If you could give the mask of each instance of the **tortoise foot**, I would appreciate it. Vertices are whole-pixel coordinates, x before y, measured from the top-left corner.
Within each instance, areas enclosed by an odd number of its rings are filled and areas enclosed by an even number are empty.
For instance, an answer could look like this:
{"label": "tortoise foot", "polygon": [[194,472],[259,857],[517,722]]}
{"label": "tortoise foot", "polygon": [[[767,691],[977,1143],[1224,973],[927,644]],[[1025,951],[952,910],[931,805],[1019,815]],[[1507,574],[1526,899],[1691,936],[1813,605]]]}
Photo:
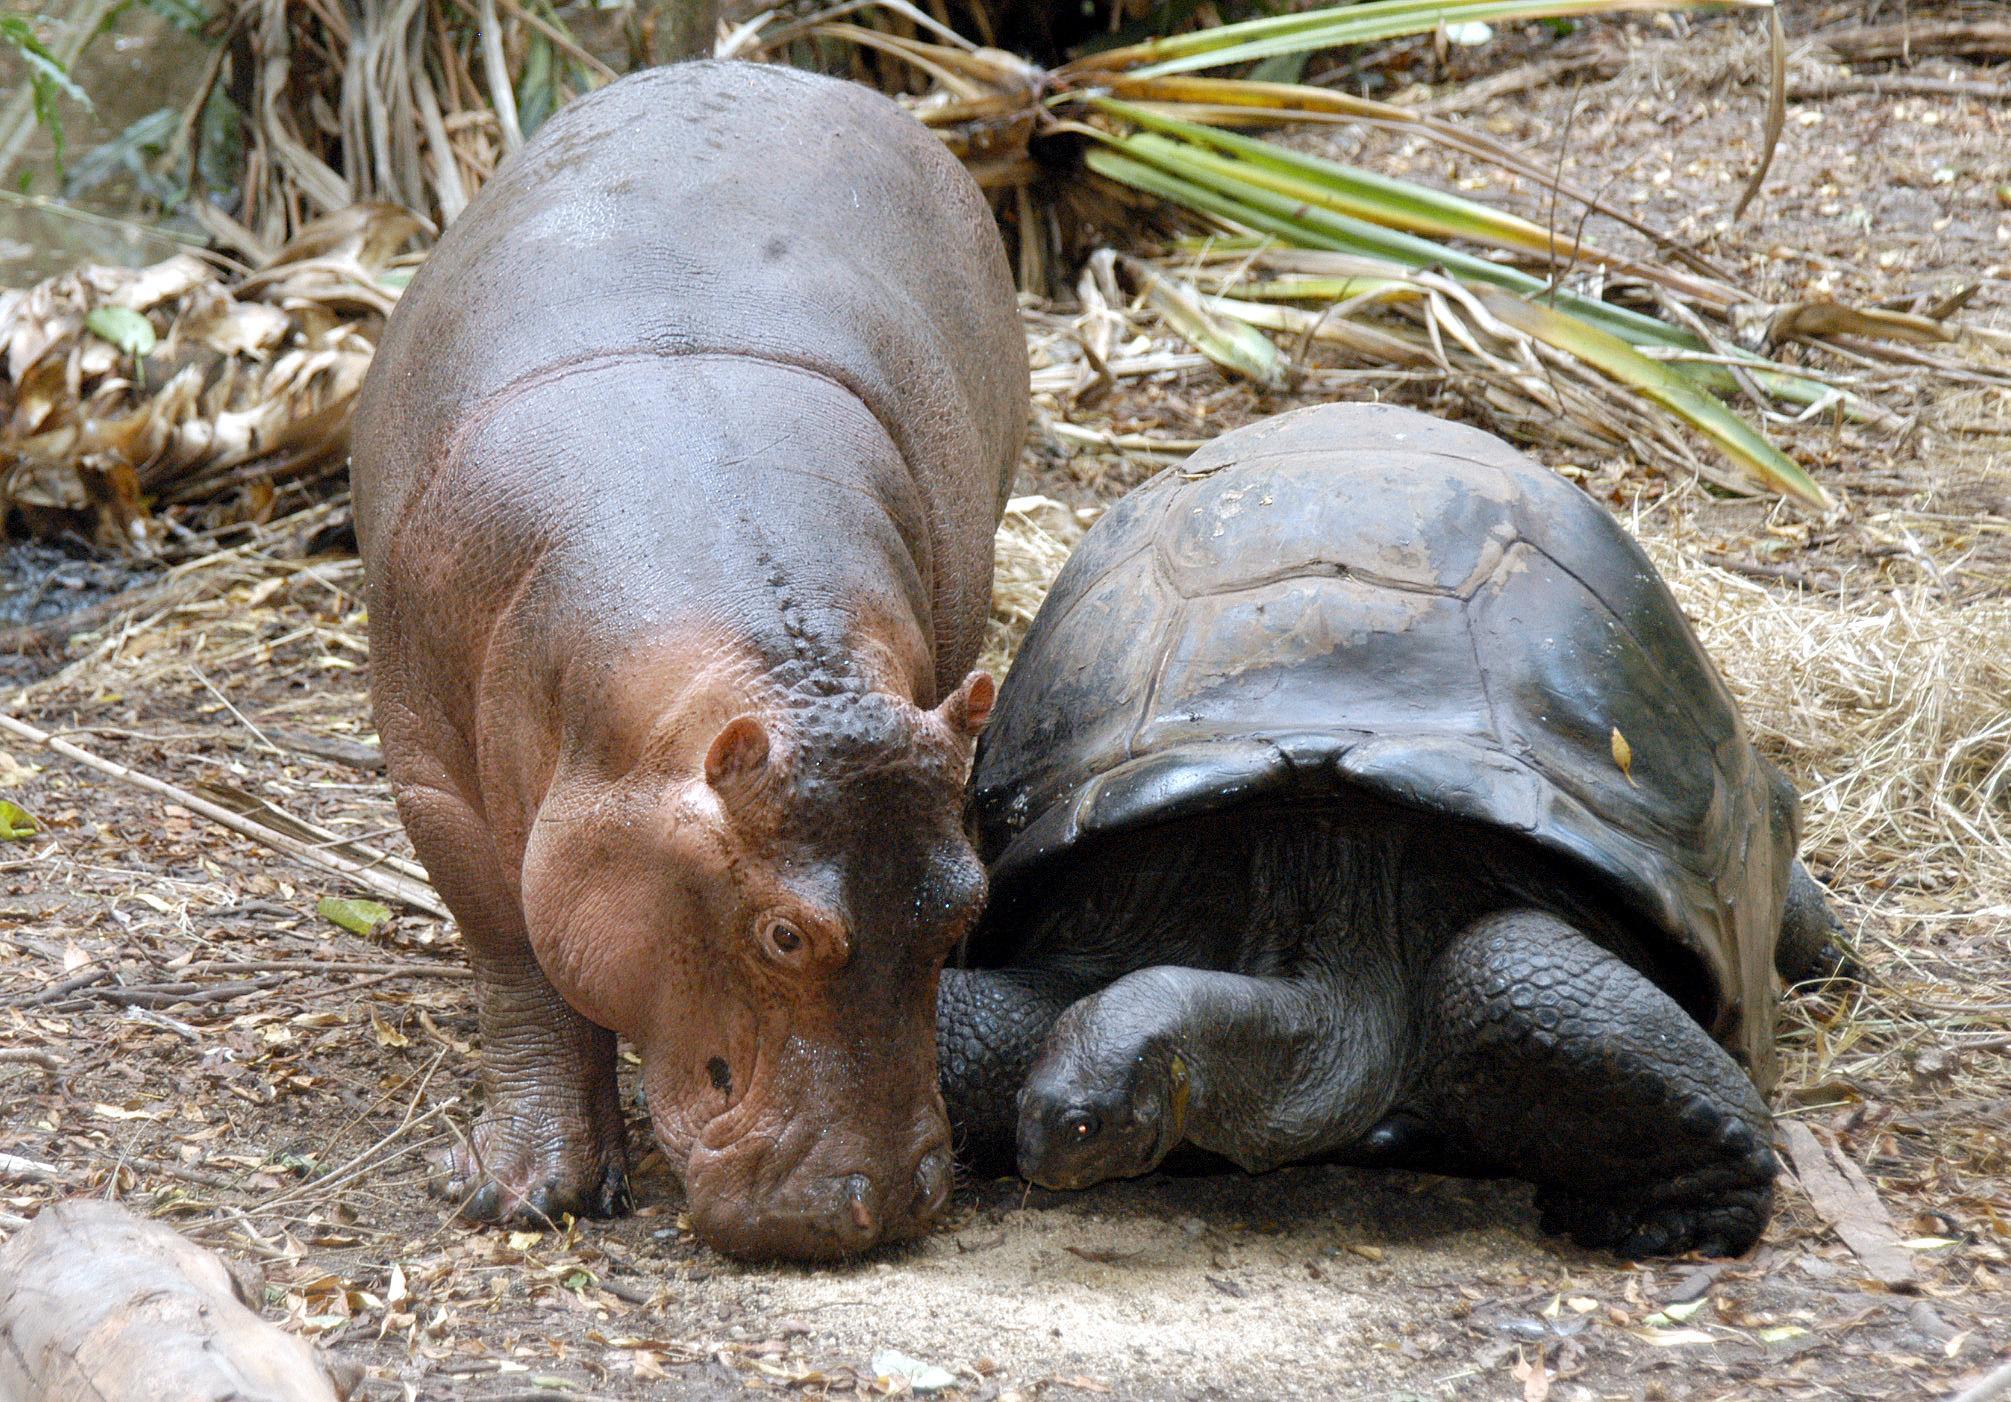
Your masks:
{"label": "tortoise foot", "polygon": [[1707,1256],[1741,1256],[1757,1241],[1771,1216],[1773,1163],[1771,1153],[1765,1155],[1764,1170],[1754,1162],[1754,1181],[1723,1187],[1709,1195],[1669,1200],[1631,1201],[1573,1195],[1557,1189],[1540,1189],[1537,1200],[1543,1231],[1569,1236],[1581,1245],[1632,1259],[1696,1253]]}
{"label": "tortoise foot", "polygon": [[542,1125],[527,1124],[525,1116],[488,1115],[479,1120],[469,1137],[433,1159],[433,1191],[457,1205],[458,1214],[467,1221],[549,1227],[567,1216],[606,1218],[626,1213],[630,1205],[625,1149],[619,1142],[596,1144],[584,1133],[568,1134],[546,1120]]}

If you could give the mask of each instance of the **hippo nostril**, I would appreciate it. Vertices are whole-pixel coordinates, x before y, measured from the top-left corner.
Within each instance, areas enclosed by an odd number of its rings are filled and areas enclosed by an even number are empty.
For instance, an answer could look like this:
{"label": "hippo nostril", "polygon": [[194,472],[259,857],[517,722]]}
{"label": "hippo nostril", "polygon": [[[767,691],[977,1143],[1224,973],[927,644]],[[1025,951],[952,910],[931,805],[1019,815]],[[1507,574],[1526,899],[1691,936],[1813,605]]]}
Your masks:
{"label": "hippo nostril", "polygon": [[947,1197],[950,1184],[949,1157],[942,1149],[934,1149],[925,1154],[918,1163],[915,1174],[914,1211],[918,1217],[927,1218],[934,1215]]}
{"label": "hippo nostril", "polygon": [[872,1192],[871,1182],[863,1174],[853,1174],[841,1181],[850,1221],[862,1236],[872,1236],[876,1228],[876,1220],[869,1200]]}

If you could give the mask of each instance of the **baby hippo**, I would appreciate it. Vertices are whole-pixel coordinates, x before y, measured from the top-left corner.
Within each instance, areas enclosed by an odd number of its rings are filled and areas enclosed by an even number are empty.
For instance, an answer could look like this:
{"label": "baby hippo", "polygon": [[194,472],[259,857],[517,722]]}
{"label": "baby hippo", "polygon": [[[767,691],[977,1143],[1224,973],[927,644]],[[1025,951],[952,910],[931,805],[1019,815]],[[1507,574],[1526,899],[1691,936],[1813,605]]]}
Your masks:
{"label": "baby hippo", "polygon": [[1001,241],[976,186],[940,143],[887,99],[857,85],[764,65],[703,62],[637,73],[568,105],[480,192],[416,276],[391,320],[355,419],[354,491],[369,592],[374,712],[405,828],[458,922],[477,979],[485,1108],[445,1173],[464,1214],[490,1221],[612,1214],[625,1206],[627,1158],[616,1076],[616,1037],[633,1043],[656,1140],[683,1177],[694,1231],[719,1250],[751,1257],[830,1258],[925,1231],[950,1187],[948,1130],[934,1066],[933,1015],[940,966],[983,904],[985,877],[959,820],[963,781],[994,687],[973,665],[988,609],[992,539],[1024,429],[1025,347]]}

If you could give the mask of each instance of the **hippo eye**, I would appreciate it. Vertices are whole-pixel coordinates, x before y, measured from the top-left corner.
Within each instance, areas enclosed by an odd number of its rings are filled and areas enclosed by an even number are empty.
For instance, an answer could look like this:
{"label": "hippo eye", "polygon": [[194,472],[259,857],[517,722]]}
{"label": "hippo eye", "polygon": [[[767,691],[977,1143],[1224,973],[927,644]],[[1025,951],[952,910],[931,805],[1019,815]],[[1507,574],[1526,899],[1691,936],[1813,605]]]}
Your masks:
{"label": "hippo eye", "polygon": [[779,957],[787,958],[793,956],[803,948],[805,941],[803,934],[795,925],[786,920],[776,919],[770,921],[765,928],[764,935],[766,943],[771,951]]}

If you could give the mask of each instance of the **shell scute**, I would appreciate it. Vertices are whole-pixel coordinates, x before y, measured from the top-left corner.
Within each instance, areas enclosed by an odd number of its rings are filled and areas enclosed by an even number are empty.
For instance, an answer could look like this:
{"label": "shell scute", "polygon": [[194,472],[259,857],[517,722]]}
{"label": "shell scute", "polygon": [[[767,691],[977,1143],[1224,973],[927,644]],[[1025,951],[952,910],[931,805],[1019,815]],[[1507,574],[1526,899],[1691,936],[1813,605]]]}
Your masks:
{"label": "shell scute", "polygon": [[1414,452],[1391,451],[1345,458],[1303,452],[1263,455],[1246,466],[1257,470],[1204,474],[1181,491],[1160,532],[1161,566],[1183,598],[1195,599],[1304,576],[1364,579],[1395,591],[1464,595],[1490,573],[1515,532],[1507,510],[1514,497],[1512,482],[1500,470],[1479,464],[1458,475],[1446,473],[1443,460]]}
{"label": "shell scute", "polygon": [[[1394,589],[1348,577],[1306,577],[1302,575],[1233,594],[1190,598],[1181,605],[1179,625],[1166,640],[1154,702],[1133,739],[1133,751],[1144,753],[1195,741],[1247,733],[1280,734],[1331,731],[1340,717],[1355,731],[1431,729],[1473,733],[1488,729],[1486,698],[1475,673],[1463,602],[1451,596]],[[1414,685],[1421,672],[1443,683],[1426,689]]]}

